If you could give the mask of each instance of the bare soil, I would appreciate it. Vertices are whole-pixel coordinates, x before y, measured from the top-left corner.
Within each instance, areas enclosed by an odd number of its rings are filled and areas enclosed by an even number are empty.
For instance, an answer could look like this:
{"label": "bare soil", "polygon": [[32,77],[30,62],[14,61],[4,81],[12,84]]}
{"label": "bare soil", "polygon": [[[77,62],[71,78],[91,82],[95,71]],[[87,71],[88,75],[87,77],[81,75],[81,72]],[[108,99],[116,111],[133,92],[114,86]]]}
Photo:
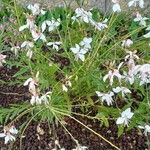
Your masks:
{"label": "bare soil", "polygon": [[[66,130],[59,124],[58,125],[45,123],[40,123],[36,121],[32,121],[26,130],[22,138],[22,142],[20,145],[20,139],[18,136],[16,141],[7,145],[4,144],[4,139],[0,138],[0,150],[52,150],[55,146],[55,140],[58,140],[61,146],[65,148],[66,150],[70,150],[76,147],[76,144]],[[144,150],[148,149],[147,144],[146,145],[147,140],[143,134],[137,129],[133,129],[127,132],[124,132],[122,136],[118,137],[117,134],[117,127],[114,121],[110,121],[110,127],[100,126],[100,122],[96,120],[91,120],[86,118],[80,117],[76,118],[95,131],[103,136],[117,146],[122,150]],[[110,145],[88,130],[80,124],[73,120],[69,118],[65,118],[65,127],[81,145],[87,146],[91,150],[115,150]],[[29,100],[28,89],[24,87],[10,86],[0,86],[0,107],[9,107],[10,104],[19,103]],[[9,69],[5,67],[0,69],[1,74],[0,75],[0,79],[7,80],[11,80],[13,76],[17,69],[13,68],[14,69]],[[16,127],[18,128],[26,118],[23,118],[16,123]],[[2,125],[0,129],[2,133]],[[58,150],[60,149],[57,147]]]}

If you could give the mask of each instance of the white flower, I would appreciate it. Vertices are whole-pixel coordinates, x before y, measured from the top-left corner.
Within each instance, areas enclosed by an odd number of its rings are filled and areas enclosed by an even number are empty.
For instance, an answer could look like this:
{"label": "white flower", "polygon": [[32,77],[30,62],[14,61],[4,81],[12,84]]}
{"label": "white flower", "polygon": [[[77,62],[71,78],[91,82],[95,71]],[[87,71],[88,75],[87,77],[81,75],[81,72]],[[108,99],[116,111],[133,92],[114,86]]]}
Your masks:
{"label": "white flower", "polygon": [[32,4],[28,5],[27,9],[28,7],[29,11],[30,9],[32,13],[34,15],[39,15],[41,13],[43,15],[47,12],[41,9],[40,8],[40,4],[37,3],[33,5]]}
{"label": "white flower", "polygon": [[61,147],[58,140],[55,140],[55,148],[51,149],[53,150],[57,150],[59,146],[59,148],[61,150],[65,150],[65,148],[61,148]]}
{"label": "white flower", "polygon": [[124,74],[123,78],[132,85],[133,84],[135,79],[134,80],[134,76],[131,72],[130,74],[124,71],[123,74]]}
{"label": "white flower", "polygon": [[75,54],[75,58],[76,60],[81,59],[83,62],[85,59],[85,55],[91,48],[91,46],[92,38],[89,38],[85,37],[79,44],[75,44],[75,47],[69,49]]}
{"label": "white flower", "polygon": [[75,54],[75,56],[76,60],[81,59],[83,62],[85,60],[85,56],[83,56],[87,53],[87,49],[83,49],[77,44],[76,43],[75,47],[69,49]]}
{"label": "white flower", "polygon": [[11,49],[11,51],[15,53],[15,56],[19,55],[18,54],[18,50],[20,50],[20,47],[18,46],[13,46]]}
{"label": "white flower", "polygon": [[32,106],[33,105],[35,104],[40,105],[42,103],[41,100],[38,95],[33,95],[31,98],[30,102]]}
{"label": "white flower", "polygon": [[47,26],[50,28],[47,30],[51,31],[55,30],[60,24],[60,19],[55,20],[53,17],[51,21],[47,20],[43,22],[41,28],[42,28],[42,32],[44,32],[45,31]]}
{"label": "white flower", "polygon": [[140,13],[138,11],[136,14],[136,19],[135,17],[134,22],[139,22],[139,25],[142,26],[146,27],[146,20],[148,20],[148,18],[146,17],[142,17]]}
{"label": "white flower", "polygon": [[130,76],[131,75],[138,78],[139,80],[140,78],[140,85],[141,85],[145,84],[150,83],[150,64],[144,64],[142,65],[136,65],[132,70],[132,72],[130,72]]}
{"label": "white flower", "polygon": [[0,54],[0,67],[4,66],[3,65],[3,63],[6,63],[5,58],[6,60],[6,55]]}
{"label": "white flower", "polygon": [[[149,32],[143,36],[146,38],[150,38],[150,32]],[[150,31],[150,25],[146,30]]]}
{"label": "white flower", "polygon": [[150,38],[150,32],[149,32],[143,36],[146,38]]}
{"label": "white flower", "polygon": [[45,104],[46,105],[50,104],[49,103],[49,100],[51,100],[51,96],[52,92],[50,92],[52,91],[48,92],[40,97],[41,102]]}
{"label": "white flower", "polygon": [[39,70],[36,74],[35,79],[31,78],[27,79],[24,83],[23,85],[26,86],[28,85],[29,87],[29,91],[33,96],[37,96],[38,94],[37,93],[36,86],[38,85],[39,75]]}
{"label": "white flower", "polygon": [[127,56],[126,54],[125,61],[128,59],[137,59],[138,61],[139,57],[139,56],[136,55],[136,51],[131,52],[133,51],[127,51],[125,52],[129,54]]}
{"label": "white flower", "polygon": [[16,139],[14,135],[18,133],[18,130],[13,126],[9,127],[11,128],[5,127],[4,128],[4,133],[0,133],[0,137],[4,137],[5,139],[5,144],[6,144],[10,141],[15,141],[15,139]]}
{"label": "white flower", "polygon": [[134,113],[131,112],[131,108],[127,108],[126,110],[121,113],[121,117],[120,117],[117,119],[116,124],[124,124],[126,126],[127,125],[128,127],[128,123],[130,119],[131,119],[134,114]]}
{"label": "white flower", "polygon": [[135,61],[133,60],[137,59],[138,61],[139,57],[136,55],[136,51],[131,52],[133,51],[127,51],[128,55],[126,55],[125,60],[126,62],[128,60],[127,64],[128,66],[128,70],[129,68],[128,74],[129,76],[133,76],[133,72],[135,69]]}
{"label": "white flower", "polygon": [[27,28],[31,30],[35,29],[36,27],[34,17],[30,15],[27,16],[27,22],[26,20],[27,23],[19,28],[19,31],[22,31]]}
{"label": "white flower", "polygon": [[144,8],[144,0],[130,0],[132,1],[128,2],[128,6],[131,7],[132,6],[136,7],[137,5],[137,3],[139,3],[139,7],[142,8]]}
{"label": "white flower", "polygon": [[121,12],[120,3],[119,5],[119,0],[113,0],[111,1],[115,4],[113,4],[113,9],[112,7],[113,11],[114,12]]}
{"label": "white flower", "polygon": [[52,48],[58,51],[59,50],[59,46],[63,43],[61,42],[51,42],[47,43],[48,46],[52,46]]}
{"label": "white flower", "polygon": [[26,80],[23,85],[26,86],[28,85],[29,87],[29,91],[32,95],[36,96],[37,94],[36,85],[37,87],[37,81],[32,78],[30,78]]}
{"label": "white flower", "polygon": [[[129,70],[127,74],[124,70],[124,79],[130,83],[132,85],[137,77],[140,78],[140,76],[138,74],[139,70],[141,67],[141,65],[135,65],[134,62],[131,62],[130,65],[128,61],[128,66]],[[132,59],[131,59],[131,60],[135,61]]]}
{"label": "white flower", "polygon": [[63,82],[62,87],[63,91],[68,92],[68,88],[72,86],[72,84],[70,80],[71,76],[69,78],[67,75]]}
{"label": "white flower", "polygon": [[108,28],[108,25],[106,24],[108,21],[107,17],[104,21],[100,22],[96,23],[98,22],[94,22],[92,23],[95,27],[97,29],[100,31],[106,28]]}
{"label": "white flower", "polygon": [[108,78],[110,82],[111,87],[112,86],[114,77],[117,77],[120,83],[121,83],[121,79],[124,77],[120,74],[119,70],[123,63],[120,63],[117,69],[113,69],[108,72],[108,74],[106,74],[103,78],[104,83]]}
{"label": "white flower", "polygon": [[71,150],[87,150],[89,148],[85,146],[79,146],[81,145],[78,146],[74,149]]}
{"label": "white flower", "polygon": [[127,88],[125,87],[115,87],[117,88],[113,88],[113,92],[116,93],[122,92],[120,93],[122,93],[122,97],[125,97],[125,94],[130,93],[132,92]]}
{"label": "white flower", "polygon": [[34,47],[34,46],[33,42],[28,41],[24,41],[21,45],[21,48],[24,48],[29,49]]}
{"label": "white flower", "polygon": [[146,126],[137,126],[141,129],[144,129],[144,132],[145,136],[148,136],[148,133],[150,133],[150,126],[148,125],[144,125]]}
{"label": "white flower", "polygon": [[101,97],[102,101],[102,102],[106,101],[108,106],[112,105],[113,100],[112,96],[114,96],[114,93],[112,92],[107,93],[103,93],[98,91],[96,91],[96,95],[97,93],[98,97]]}
{"label": "white flower", "polygon": [[79,19],[84,22],[89,23],[95,27],[97,29],[101,31],[102,29],[103,31],[103,29],[108,27],[106,23],[107,23],[108,19],[105,19],[105,20],[101,22],[97,22],[92,19],[92,13],[90,11],[86,11],[82,8],[77,8],[75,11],[76,15],[71,18],[73,20],[73,24],[75,21],[80,21],[77,19]]}
{"label": "white flower", "polygon": [[47,92],[47,93],[41,96],[41,97],[37,95],[33,96],[35,95],[32,96],[30,101],[31,105],[35,105],[33,104],[39,105],[43,103],[46,105],[50,104],[49,103],[49,100],[51,100],[51,96],[49,95],[53,92]]}
{"label": "white flower", "polygon": [[63,91],[68,92],[68,89],[65,84],[62,84],[62,87]]}
{"label": "white flower", "polygon": [[78,18],[76,16],[72,16],[71,19],[73,20],[72,25],[75,21],[79,22]]}
{"label": "white flower", "polygon": [[45,35],[39,31],[35,29],[33,29],[32,31],[31,29],[32,36],[34,41],[38,41],[36,40],[40,39],[44,42],[46,42],[47,41]]}
{"label": "white flower", "polygon": [[133,43],[133,41],[129,39],[124,40],[122,41],[122,45],[121,46],[126,48],[131,46]]}
{"label": "white flower", "polygon": [[141,65],[138,65],[138,67],[135,72],[137,74],[141,81],[140,80],[140,85],[142,85],[146,83],[146,84],[149,83],[150,83],[150,64],[145,64]]}
{"label": "white flower", "polygon": [[85,22],[88,23],[92,20],[92,13],[90,11],[86,11],[82,8],[77,8],[75,11],[76,15],[77,16],[71,18],[74,20],[74,21],[77,20],[78,17],[80,20]]}
{"label": "white flower", "polygon": [[30,60],[32,58],[33,52],[33,51],[29,49],[26,54],[26,55]]}
{"label": "white flower", "polygon": [[84,49],[91,49],[91,46],[92,38],[89,38],[85,37],[79,44],[81,47],[82,45]]}
{"label": "white flower", "polygon": [[30,58],[28,59],[31,59],[33,54],[33,51],[31,50],[34,46],[33,42],[28,41],[24,41],[21,45],[21,48],[25,48],[27,51],[27,52],[26,56]]}

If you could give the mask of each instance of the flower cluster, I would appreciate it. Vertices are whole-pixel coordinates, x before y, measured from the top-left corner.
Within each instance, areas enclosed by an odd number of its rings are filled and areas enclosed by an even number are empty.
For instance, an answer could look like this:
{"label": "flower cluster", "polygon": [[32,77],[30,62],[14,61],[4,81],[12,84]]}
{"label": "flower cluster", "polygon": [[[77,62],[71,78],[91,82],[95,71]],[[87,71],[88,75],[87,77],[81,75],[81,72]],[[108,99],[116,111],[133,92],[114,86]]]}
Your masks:
{"label": "flower cluster", "polygon": [[150,134],[150,126],[148,125],[144,125],[146,126],[137,126],[141,129],[144,129],[144,133],[146,137],[148,134],[149,132]]}
{"label": "flower cluster", "polygon": [[30,10],[31,10],[33,16],[34,15],[35,16],[41,14],[41,15],[45,15],[45,13],[47,12],[42,9],[40,9],[40,5],[37,3],[33,5],[31,4],[29,4],[27,8]]}
{"label": "flower cluster", "polygon": [[113,100],[112,96],[114,96],[114,93],[112,92],[107,93],[103,93],[98,91],[96,91],[97,96],[100,97],[101,97],[102,101],[102,102],[106,101],[108,106],[112,105]]}
{"label": "flower cluster", "polygon": [[[150,19],[146,17],[143,17],[137,10],[135,13],[135,17],[133,21],[136,22],[138,22],[140,26],[142,26],[147,27],[146,22],[146,21]],[[130,0],[127,5],[129,6],[127,7],[138,7],[139,5],[140,8],[144,8],[144,0]],[[117,13],[121,12],[121,7],[119,3],[120,3],[120,0],[112,0],[113,5],[112,8],[113,12],[119,12]],[[143,36],[146,38],[150,38],[150,33],[148,33]],[[148,28],[145,30],[149,30],[149,26]]]}
{"label": "flower cluster", "polygon": [[[111,86],[113,86],[114,78],[115,76],[118,80],[120,85],[122,84],[122,80],[123,80],[132,84],[136,81],[134,80],[138,80],[140,81],[139,85],[141,86],[141,85],[150,83],[150,64],[136,65],[136,64],[135,60],[139,60],[140,59],[139,56],[136,55],[136,51],[130,51],[126,50],[127,55],[125,57],[125,62],[121,62],[117,68],[118,69],[113,69],[111,65],[111,70],[109,70],[108,74],[106,74],[103,78],[104,83],[107,80],[105,79],[109,79],[110,85]],[[121,92],[122,98],[126,99],[126,94],[130,94],[132,93],[127,87],[119,86],[115,88],[112,88],[112,91],[105,93],[97,91],[96,92],[97,96],[103,101],[101,102],[106,102],[108,106],[112,105],[114,101],[113,97],[115,93],[116,94],[117,94]],[[128,126],[129,119],[131,119],[134,113],[131,112],[131,108],[129,108],[122,112],[121,117],[118,118],[116,122],[116,124],[123,124]],[[130,47],[133,43],[134,42],[129,39],[122,41],[122,47],[126,49],[126,48],[130,48]],[[119,70],[122,68],[123,70],[123,63],[125,67],[125,63],[126,64],[129,72],[123,71],[123,74],[121,74]]]}
{"label": "flower cluster", "polygon": [[54,48],[57,52],[59,50],[59,46],[63,43],[61,42],[49,42],[48,41],[47,46],[51,46],[53,50]]}
{"label": "flower cluster", "polygon": [[33,53],[32,49],[34,46],[33,42],[28,41],[24,41],[21,45],[21,48],[24,48],[27,52],[26,56],[30,59],[32,58]]}
{"label": "flower cluster", "polygon": [[37,104],[38,105],[43,103],[45,104],[49,104],[49,100],[51,99],[51,96],[50,96],[52,92],[48,92],[40,97],[39,94],[39,92],[37,88],[38,84],[38,79],[39,81],[38,76],[39,78],[39,73],[38,71],[35,78],[30,78],[28,79],[24,82],[24,86],[28,86],[29,88],[29,92],[30,92],[32,96],[31,95],[31,99],[30,101],[31,105]]}
{"label": "flower cluster", "polygon": [[32,35],[34,41],[38,41],[36,40],[40,39],[44,42],[46,42],[46,40],[45,36],[38,28],[35,23],[35,17],[41,13],[43,16],[46,12],[41,9],[40,10],[39,4],[34,4],[36,5],[28,5],[27,9],[28,7],[29,11],[30,9],[32,13],[31,15],[27,15],[26,18],[26,24],[20,27],[19,30],[20,32],[26,29],[27,28],[29,29]]}
{"label": "flower cluster", "polygon": [[47,26],[48,26],[48,31],[50,32],[56,29],[60,24],[60,19],[55,20],[53,17],[51,20],[45,20],[42,24],[41,29],[42,27],[42,32],[44,32],[45,31]]}
{"label": "flower cluster", "polygon": [[82,21],[86,23],[89,23],[93,26],[98,30],[100,31],[108,27],[106,23],[107,23],[108,19],[105,19],[105,20],[101,22],[97,22],[93,20],[92,15],[93,14],[89,11],[86,11],[82,8],[77,8],[75,11],[75,13],[76,15],[72,17],[73,22],[76,21],[80,22],[78,20],[78,18],[81,22]]}
{"label": "flower cluster", "polygon": [[116,122],[116,124],[123,124],[127,126],[128,126],[128,124],[129,120],[133,117],[134,113],[131,112],[131,108],[127,108],[126,110],[121,113],[121,117],[118,118]]}
{"label": "flower cluster", "polygon": [[[108,83],[109,92],[105,90],[101,91],[95,91],[102,103],[106,103],[109,107],[113,105],[117,96],[126,102],[130,102],[127,98],[132,92],[131,88],[127,88],[128,83],[134,87],[134,83],[139,83],[139,86],[150,84],[150,64],[143,61],[140,63],[140,58],[138,55],[136,50],[132,49],[134,46],[134,41],[131,37],[127,36],[126,39],[119,41],[119,48],[125,52],[125,57],[118,63],[113,62],[107,67],[107,71],[102,78],[103,83]],[[60,29],[61,21],[62,18],[56,18],[52,17],[50,20],[49,18],[43,21],[40,26],[36,26],[37,16],[40,15],[45,15],[47,12],[41,9],[39,4],[34,4],[27,7],[30,10],[31,14],[26,14],[26,24],[19,27],[19,33],[27,29],[32,39],[27,40],[25,35],[25,41],[15,43],[11,49],[17,57],[19,49],[25,51],[30,63],[35,63],[36,59],[31,58],[36,55],[33,53],[39,43],[35,43],[39,40],[43,40],[42,47],[44,44],[55,50],[54,53],[59,52],[60,47],[66,44],[68,46],[63,46],[67,49],[72,43],[67,44],[63,42],[62,38],[58,37],[57,41],[48,40],[45,35],[48,32],[56,31]],[[28,86],[28,90],[31,94],[30,105],[38,105],[43,104],[47,106],[51,99],[52,91],[47,92],[40,88],[40,83],[39,70],[36,75],[33,75],[24,82],[23,86]],[[88,37],[90,35],[86,33],[81,41],[77,44],[70,48],[68,54],[73,53],[76,61],[81,60],[83,64],[86,59],[86,63],[88,63],[86,56],[91,50],[94,51],[95,50],[93,45],[100,41],[98,36]],[[108,28],[108,20],[107,18],[100,22],[96,22],[93,18],[91,11],[87,11],[82,8],[77,8],[75,11],[75,15],[70,18],[74,21],[71,23],[78,22],[76,23],[84,22],[91,25],[93,28],[98,30],[98,32]],[[130,119],[134,116],[135,110],[133,113],[129,105],[123,109],[116,120],[117,125],[123,124],[125,126],[129,126]],[[143,16],[136,10],[135,14],[135,18],[132,20],[148,31],[143,37],[146,38],[150,38],[150,26],[147,26],[147,21],[149,18]],[[4,133],[0,133],[0,137],[5,137],[5,145],[10,141],[14,141],[15,137],[14,135],[18,134],[18,130],[13,126],[9,127],[4,127]],[[67,93],[73,85],[74,74],[61,79],[60,78],[61,87],[61,94]],[[128,7],[137,7],[144,8],[144,0],[130,0],[128,3]],[[112,0],[113,6],[112,5],[113,12],[117,13],[121,12],[120,0]],[[150,126],[146,124],[142,126],[138,126],[139,128],[144,130],[144,134],[147,136],[150,131]],[[5,63],[6,55],[0,54],[0,68]],[[84,150],[89,149],[85,146],[79,146],[72,150]],[[60,147],[58,141],[55,141],[55,145],[62,150],[66,150]],[[59,68],[56,64],[56,68],[65,73],[66,70]],[[107,36],[102,34],[103,39],[107,40]],[[36,71],[41,69],[33,68],[32,73]],[[47,61],[51,62],[51,58]],[[71,73],[75,70],[71,69]],[[44,59],[47,57],[47,53]],[[77,73],[80,72],[80,67],[79,70]],[[100,55],[96,50],[97,54]],[[55,88],[56,86],[60,84],[56,84]],[[65,36],[67,35],[65,32]],[[99,50],[99,48],[95,47]],[[44,91],[43,95],[42,91]]]}
{"label": "flower cluster", "polygon": [[67,77],[63,80],[62,89],[63,91],[68,92],[68,88],[72,86],[72,84],[70,80],[71,76],[70,77],[66,76]]}
{"label": "flower cluster", "polygon": [[135,7],[139,6],[140,8],[144,8],[144,0],[132,0],[128,2],[128,6],[131,7],[131,6]]}
{"label": "flower cluster", "polygon": [[15,139],[16,139],[14,135],[19,133],[18,132],[18,130],[14,127],[16,126],[9,126],[11,127],[5,126],[4,129],[4,133],[0,133],[0,137],[3,138],[4,136],[5,140],[5,144],[6,144],[10,141],[15,141]]}
{"label": "flower cluster", "polygon": [[[38,4],[36,4],[32,5],[28,5],[27,9],[31,10],[32,14],[29,15],[28,13],[26,16],[26,24],[18,28],[20,32],[26,29],[30,29],[28,30],[30,31],[34,42],[36,42],[38,40],[42,40],[43,42],[47,42],[47,40],[43,32],[45,31],[47,26],[48,26],[48,31],[50,32],[56,29],[60,24],[60,19],[59,17],[56,21],[53,17],[51,20],[47,20],[43,21],[42,26],[41,24],[41,29],[35,24],[35,20],[37,15],[42,14],[40,15],[45,15],[46,11],[40,9],[40,5]],[[29,59],[31,59],[33,54],[33,50],[34,44],[32,41],[24,41],[21,46],[15,46],[11,48],[12,52],[13,50],[16,56],[17,55],[20,48],[24,48],[27,52],[27,54],[26,54]],[[58,50],[59,46],[63,43],[61,42],[48,42],[47,44],[48,46],[52,46],[52,48]]]}
{"label": "flower cluster", "polygon": [[91,46],[92,38],[89,38],[85,37],[79,44],[75,44],[75,47],[69,49],[74,53],[75,57],[76,60],[81,59],[83,62],[85,59],[85,55],[91,48]]}
{"label": "flower cluster", "polygon": [[136,18],[134,20],[135,22],[139,22],[139,25],[142,26],[146,27],[146,20],[150,19],[146,17],[142,17],[142,15],[138,12],[136,12]]}
{"label": "flower cluster", "polygon": [[[128,7],[135,7],[139,6],[140,8],[144,8],[144,0],[130,0],[128,3]],[[120,3],[120,0],[112,0],[113,6],[112,5],[113,12],[121,12],[121,7],[119,3]]]}
{"label": "flower cluster", "polygon": [[114,101],[113,98],[114,95],[120,93],[121,92],[123,98],[125,98],[126,94],[130,93],[129,94],[132,92],[127,88],[125,87],[119,87],[118,85],[118,87],[111,89],[113,90],[107,93],[103,93],[98,91],[96,91],[97,96],[101,98],[102,102],[106,102],[108,106],[112,105],[113,103],[112,102]]}
{"label": "flower cluster", "polygon": [[114,79],[114,77],[118,78],[119,83],[121,83],[121,79],[124,77],[120,74],[119,70],[123,63],[120,63],[118,67],[116,68],[118,69],[113,69],[109,70],[108,74],[106,74],[103,78],[104,83],[108,78],[111,86],[112,86]]}
{"label": "flower cluster", "polygon": [[113,12],[121,12],[121,8],[119,2],[121,0],[112,0],[113,4],[113,8],[112,6]]}

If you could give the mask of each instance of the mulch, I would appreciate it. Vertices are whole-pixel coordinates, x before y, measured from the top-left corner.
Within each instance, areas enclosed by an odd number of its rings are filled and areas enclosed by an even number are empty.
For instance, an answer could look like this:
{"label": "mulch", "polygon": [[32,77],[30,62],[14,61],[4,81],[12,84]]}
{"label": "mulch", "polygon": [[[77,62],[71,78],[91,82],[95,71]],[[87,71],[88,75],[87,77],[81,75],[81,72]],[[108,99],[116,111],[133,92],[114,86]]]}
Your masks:
{"label": "mulch", "polygon": [[[76,143],[74,141],[68,133],[63,127],[62,125],[58,124],[59,125],[54,124],[42,123],[36,121],[32,121],[25,131],[25,132],[22,138],[21,149],[20,146],[20,139],[18,136],[15,142],[7,145],[4,144],[4,139],[0,138],[0,150],[52,150],[55,146],[55,140],[58,140],[61,146],[65,148],[65,150],[71,150],[76,147]],[[80,121],[104,137],[122,150],[144,150],[148,149],[146,137],[137,129],[133,129],[129,131],[124,132],[119,138],[117,135],[117,127],[114,121],[110,121],[110,126],[108,127],[100,126],[100,122],[96,120],[91,120],[87,118],[79,117],[74,116]],[[79,143],[83,146],[87,146],[89,150],[114,150],[114,148],[103,140],[72,119],[70,118],[65,118],[65,127]],[[23,102],[29,100],[28,89],[22,86],[18,88],[16,85],[10,86],[3,85],[2,87],[0,84],[0,107],[9,107],[10,104],[14,104]],[[5,67],[0,69],[0,79],[6,81],[11,80],[13,75],[15,74],[15,69],[9,69]],[[16,123],[17,129],[25,119],[21,119]],[[1,125],[0,129],[2,129]],[[41,130],[39,133],[39,129]],[[60,149],[57,147],[58,150]]]}

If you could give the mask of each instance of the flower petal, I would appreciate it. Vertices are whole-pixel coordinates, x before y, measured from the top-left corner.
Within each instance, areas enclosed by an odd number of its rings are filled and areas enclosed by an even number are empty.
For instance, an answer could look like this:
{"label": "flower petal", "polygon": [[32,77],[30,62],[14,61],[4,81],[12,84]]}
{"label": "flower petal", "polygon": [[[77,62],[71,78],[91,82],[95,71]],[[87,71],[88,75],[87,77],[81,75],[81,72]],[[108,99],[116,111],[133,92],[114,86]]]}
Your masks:
{"label": "flower petal", "polygon": [[34,79],[30,78],[26,80],[23,85],[26,86]]}
{"label": "flower petal", "polygon": [[29,25],[24,25],[20,27],[19,26],[19,30],[20,32],[29,27],[27,26]]}
{"label": "flower petal", "polygon": [[83,61],[85,60],[85,58],[84,54],[79,54],[79,58]]}
{"label": "flower petal", "polygon": [[124,118],[120,117],[119,117],[116,122],[116,124],[123,124],[125,120]]}
{"label": "flower petal", "polygon": [[42,32],[44,32],[46,28],[46,22],[44,21],[41,26]]}
{"label": "flower petal", "polygon": [[98,91],[96,91],[97,96],[100,97],[104,95],[104,94]]}
{"label": "flower petal", "polygon": [[113,88],[113,90],[115,93],[119,93],[121,90],[121,88],[119,87],[115,87],[117,88]]}
{"label": "flower petal", "polygon": [[9,142],[10,138],[8,135],[5,137],[5,142],[3,143],[7,144]]}
{"label": "flower petal", "polygon": [[31,105],[34,105],[36,102],[36,97],[34,96],[33,95],[30,101]]}
{"label": "flower petal", "polygon": [[142,37],[149,38],[150,38],[150,32],[146,34]]}
{"label": "flower petal", "polygon": [[18,134],[18,130],[13,126],[11,126],[11,128],[9,130],[10,133],[14,134]]}
{"label": "flower petal", "polygon": [[5,137],[7,135],[4,133],[0,133],[0,138]]}

